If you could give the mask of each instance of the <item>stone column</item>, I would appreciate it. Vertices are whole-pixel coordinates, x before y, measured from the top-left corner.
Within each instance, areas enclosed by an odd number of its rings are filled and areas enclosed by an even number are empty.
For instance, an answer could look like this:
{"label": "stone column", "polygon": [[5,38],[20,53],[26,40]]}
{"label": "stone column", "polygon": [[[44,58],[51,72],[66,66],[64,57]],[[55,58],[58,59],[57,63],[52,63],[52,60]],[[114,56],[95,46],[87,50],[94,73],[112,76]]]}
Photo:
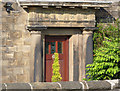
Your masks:
{"label": "stone column", "polygon": [[41,57],[42,53],[41,47],[42,49],[41,45],[42,47],[41,36],[41,31],[32,31],[31,34],[31,58],[30,67],[31,75],[30,73],[31,78],[30,76],[31,82],[41,82],[42,80],[42,73],[43,75],[42,68],[43,70],[42,63],[42,57],[41,59],[42,55]]}
{"label": "stone column", "polygon": [[75,34],[74,36],[73,34],[73,81],[78,81],[79,79],[79,54],[78,56],[79,50],[79,34]]}
{"label": "stone column", "polygon": [[94,32],[90,31],[83,31],[83,56],[82,60],[83,58],[82,62],[81,66],[82,64],[82,75],[81,79],[85,78],[86,77],[85,72],[86,74],[85,69],[85,68],[87,64],[91,64],[93,61],[93,47],[92,34]]}
{"label": "stone column", "polygon": [[83,76],[84,68],[83,63],[84,65],[83,58],[83,38],[82,34],[79,35],[79,39],[78,42],[79,40],[79,45],[78,49],[79,53],[79,81],[82,81],[84,74]]}
{"label": "stone column", "polygon": [[74,36],[73,34],[69,40],[69,81],[79,81],[79,74],[80,76],[79,69],[80,71],[81,67],[79,67],[79,61],[81,61],[81,55],[78,55],[82,53],[82,51],[81,46],[83,46],[78,44],[80,44],[82,39],[81,38],[82,34],[74,34]]}

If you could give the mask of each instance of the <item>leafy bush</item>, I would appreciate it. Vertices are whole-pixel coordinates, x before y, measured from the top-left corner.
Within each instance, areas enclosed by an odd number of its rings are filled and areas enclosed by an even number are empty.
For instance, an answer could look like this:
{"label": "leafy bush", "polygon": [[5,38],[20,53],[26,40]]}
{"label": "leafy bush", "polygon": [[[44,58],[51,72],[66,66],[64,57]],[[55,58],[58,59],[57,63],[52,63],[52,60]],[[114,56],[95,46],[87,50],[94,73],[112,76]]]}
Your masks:
{"label": "leafy bush", "polygon": [[94,53],[93,64],[88,64],[86,69],[87,80],[101,80],[110,79],[108,80],[113,79],[120,79],[120,44],[119,39],[120,41],[119,34],[119,30],[118,32],[119,28],[118,23],[117,21],[114,25],[110,24],[107,26],[101,25],[103,24],[97,25],[99,26],[99,30],[95,32],[93,37],[94,45]]}
{"label": "leafy bush", "polygon": [[59,60],[58,53],[54,53],[55,57],[52,67],[53,71],[52,74],[53,72],[52,79],[51,78],[52,82],[55,82],[63,80],[62,79],[60,72],[59,73],[60,67]]}

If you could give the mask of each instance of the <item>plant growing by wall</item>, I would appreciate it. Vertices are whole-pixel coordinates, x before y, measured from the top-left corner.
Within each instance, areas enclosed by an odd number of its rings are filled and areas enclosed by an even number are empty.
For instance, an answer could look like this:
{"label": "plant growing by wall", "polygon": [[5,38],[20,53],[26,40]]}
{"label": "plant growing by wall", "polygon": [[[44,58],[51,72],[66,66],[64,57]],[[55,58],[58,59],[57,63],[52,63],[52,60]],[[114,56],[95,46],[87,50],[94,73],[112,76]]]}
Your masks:
{"label": "plant growing by wall", "polygon": [[118,20],[114,25],[110,24],[106,26],[99,24],[101,25],[97,25],[99,26],[99,30],[95,32],[93,37],[94,45],[94,55],[93,64],[88,64],[86,69],[87,80],[98,80],[115,79],[120,79],[120,43],[119,39],[120,41],[119,34],[119,29]]}
{"label": "plant growing by wall", "polygon": [[57,82],[62,80],[62,79],[61,75],[59,71],[60,71],[60,67],[59,60],[58,53],[54,53],[55,57],[52,67],[53,71],[51,72],[53,73],[52,78],[51,77],[52,82]]}

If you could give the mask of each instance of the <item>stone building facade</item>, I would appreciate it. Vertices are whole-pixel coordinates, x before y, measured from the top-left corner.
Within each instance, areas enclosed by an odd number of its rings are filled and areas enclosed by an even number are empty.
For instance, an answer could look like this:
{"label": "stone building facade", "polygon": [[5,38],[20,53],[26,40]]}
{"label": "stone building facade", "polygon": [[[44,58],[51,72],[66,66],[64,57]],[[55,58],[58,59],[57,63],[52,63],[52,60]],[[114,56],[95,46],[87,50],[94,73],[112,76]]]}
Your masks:
{"label": "stone building facade", "polygon": [[[82,79],[86,77],[85,74],[85,68],[86,64],[92,63],[93,59],[93,46],[92,37],[93,31],[98,29],[96,26],[96,19],[98,15],[97,15],[101,8],[107,8],[108,9],[112,3],[113,2],[105,1],[106,2],[98,1],[72,1],[60,2],[56,1],[52,2],[50,1],[46,2],[38,0],[34,1],[35,0],[18,0],[21,2],[19,2],[12,0],[4,1],[2,1],[2,5],[0,6],[2,9],[2,18],[1,16],[2,24],[2,38],[1,36],[2,42],[2,81],[3,83],[26,82],[40,82],[47,81],[47,75],[45,74],[51,74],[49,70],[50,68],[49,69],[51,63],[47,62],[47,60],[51,61],[52,63],[52,51],[55,52],[59,52],[60,49],[60,60],[62,60],[61,64],[61,68],[64,67],[61,72],[63,71],[65,72],[61,75],[66,79],[63,81],[82,81]],[[8,2],[12,3],[10,10],[10,11],[11,12],[7,11],[7,6]],[[47,43],[52,43],[48,45],[48,50],[47,47]],[[117,8],[119,8],[119,6],[117,3]],[[49,51],[48,55],[46,50],[47,50]],[[118,11],[118,9],[116,13],[120,13]],[[59,46],[59,43],[63,43]],[[53,44],[55,42],[56,45]],[[48,70],[45,69],[49,68]],[[54,39],[59,39],[57,40]]]}

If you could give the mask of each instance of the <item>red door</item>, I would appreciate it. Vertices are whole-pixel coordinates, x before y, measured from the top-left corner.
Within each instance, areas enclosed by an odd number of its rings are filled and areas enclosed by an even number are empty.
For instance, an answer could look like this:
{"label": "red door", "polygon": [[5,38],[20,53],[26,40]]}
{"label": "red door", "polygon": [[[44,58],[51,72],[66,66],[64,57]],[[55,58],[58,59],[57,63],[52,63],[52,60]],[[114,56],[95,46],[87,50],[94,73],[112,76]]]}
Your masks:
{"label": "red door", "polygon": [[52,74],[52,67],[53,61],[52,56],[55,52],[58,53],[59,53],[59,58],[60,68],[60,72],[62,77],[62,81],[68,81],[68,44],[69,46],[68,41],[68,37],[60,36],[62,37],[58,36],[46,36],[45,38],[46,40],[45,45],[46,43],[46,48],[45,46],[46,51],[45,58],[46,56],[45,61],[45,81],[47,82],[51,82]]}

